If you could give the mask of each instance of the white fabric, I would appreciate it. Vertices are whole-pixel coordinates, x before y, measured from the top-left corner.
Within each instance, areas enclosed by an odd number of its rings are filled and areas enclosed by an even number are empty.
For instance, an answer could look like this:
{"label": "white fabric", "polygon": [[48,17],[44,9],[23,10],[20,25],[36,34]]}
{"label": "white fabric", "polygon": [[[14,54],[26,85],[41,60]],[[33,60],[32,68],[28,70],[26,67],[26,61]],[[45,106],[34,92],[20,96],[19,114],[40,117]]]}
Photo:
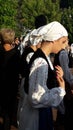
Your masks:
{"label": "white fabric", "polygon": [[49,56],[47,57],[49,64],[49,65],[52,71],[53,69],[54,71],[54,68]]}
{"label": "white fabric", "polygon": [[26,35],[22,43],[24,47],[27,45],[32,45],[30,44],[35,45],[36,45],[34,42],[34,37],[30,37],[35,34],[36,29],[33,30]]}
{"label": "white fabric", "polygon": [[35,29],[33,30],[29,33],[28,33],[24,39],[23,43],[21,43],[25,46],[26,45],[36,45],[43,40],[48,41],[53,41],[58,39],[64,36],[68,36],[67,30],[65,29],[63,25],[56,21],[55,21],[53,22],[52,22],[48,24],[38,28],[39,29]]}
{"label": "white fabric", "polygon": [[42,41],[42,40],[47,41],[52,41],[57,40],[62,37],[64,36],[68,36],[67,30],[65,29],[63,25],[56,21],[52,22],[39,28],[35,30],[33,34],[31,34],[30,39],[30,43],[31,41],[34,45]]}
{"label": "white fabric", "polygon": [[71,45],[71,52],[73,55],[73,42]]}
{"label": "white fabric", "polygon": [[35,52],[32,52],[28,54],[26,58],[27,63],[29,63],[30,60],[34,53]]}

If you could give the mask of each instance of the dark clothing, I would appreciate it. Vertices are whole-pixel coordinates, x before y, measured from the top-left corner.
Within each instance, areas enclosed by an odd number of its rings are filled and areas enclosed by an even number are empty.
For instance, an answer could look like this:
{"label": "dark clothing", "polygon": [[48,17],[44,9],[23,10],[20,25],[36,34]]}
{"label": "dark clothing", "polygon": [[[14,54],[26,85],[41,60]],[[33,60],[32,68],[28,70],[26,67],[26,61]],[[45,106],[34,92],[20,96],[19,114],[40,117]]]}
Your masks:
{"label": "dark clothing", "polygon": [[60,53],[60,52],[56,54],[55,53],[54,62],[54,66],[55,66],[59,65],[60,67],[59,57]]}
{"label": "dark clothing", "polygon": [[[20,109],[21,109],[24,99],[25,94],[24,89],[25,78],[27,75],[29,67],[28,68],[28,63],[27,58],[28,54],[33,53],[34,53],[34,50],[30,47],[25,47],[20,59],[20,73],[21,77],[19,89],[19,94],[20,98],[18,103],[18,107],[17,118],[19,118]],[[32,57],[28,57],[30,58]],[[30,60],[31,59],[29,59],[29,60]]]}
{"label": "dark clothing", "polygon": [[73,130],[73,94],[71,98],[71,95],[67,95],[64,99],[65,111],[65,125],[64,123],[65,127],[65,130]]}
{"label": "dark clothing", "polygon": [[34,52],[34,50],[30,47],[25,47],[25,48],[21,57],[20,64],[20,73],[22,77],[26,77],[25,76],[27,72],[26,71],[28,68],[28,64],[26,60],[27,55],[32,52]]}
{"label": "dark clothing", "polygon": [[68,56],[69,58],[69,67],[72,68],[73,68],[73,58],[71,53],[69,52]]}
{"label": "dark clothing", "polygon": [[[34,53],[34,55],[31,57],[29,64],[28,64],[27,74],[25,79],[25,85],[24,85],[25,92],[28,93],[28,87],[30,86],[28,85],[28,81],[29,80],[28,77],[29,77],[29,73],[30,73],[30,68],[34,60],[39,57],[41,57],[44,58],[47,62],[48,64],[49,71],[48,71],[47,86],[50,89],[54,88],[55,87],[59,86],[59,85],[56,78],[56,73],[55,70],[52,70],[49,65],[49,63],[45,55],[44,55],[44,53],[41,51],[41,49],[39,49]],[[28,86],[28,87],[27,87]]]}
{"label": "dark clothing", "polygon": [[51,107],[47,108],[40,108],[39,111],[39,130],[53,130],[53,122],[52,115],[52,111]]}
{"label": "dark clothing", "polygon": [[6,114],[12,118],[14,112],[16,101],[17,93],[18,89],[19,77],[19,69],[20,55],[18,50],[17,47],[14,48],[8,51],[5,51],[3,47],[0,44],[0,102],[1,110],[0,114],[4,114],[1,116],[5,116]]}

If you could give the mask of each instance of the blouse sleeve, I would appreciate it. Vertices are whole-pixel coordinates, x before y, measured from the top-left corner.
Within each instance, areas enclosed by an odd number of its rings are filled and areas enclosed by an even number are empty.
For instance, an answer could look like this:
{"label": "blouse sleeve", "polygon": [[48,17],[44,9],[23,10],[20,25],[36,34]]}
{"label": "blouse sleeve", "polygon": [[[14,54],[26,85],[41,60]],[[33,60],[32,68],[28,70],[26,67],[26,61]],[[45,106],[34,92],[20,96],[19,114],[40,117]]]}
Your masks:
{"label": "blouse sleeve", "polygon": [[59,105],[59,104],[62,100],[65,94],[65,90],[64,89],[60,87],[54,88],[49,90],[46,85],[47,81],[48,71],[48,65],[46,61],[42,58],[37,58],[33,63],[30,71],[29,80],[29,100],[33,107],[37,108],[44,107],[54,106],[55,107]]}

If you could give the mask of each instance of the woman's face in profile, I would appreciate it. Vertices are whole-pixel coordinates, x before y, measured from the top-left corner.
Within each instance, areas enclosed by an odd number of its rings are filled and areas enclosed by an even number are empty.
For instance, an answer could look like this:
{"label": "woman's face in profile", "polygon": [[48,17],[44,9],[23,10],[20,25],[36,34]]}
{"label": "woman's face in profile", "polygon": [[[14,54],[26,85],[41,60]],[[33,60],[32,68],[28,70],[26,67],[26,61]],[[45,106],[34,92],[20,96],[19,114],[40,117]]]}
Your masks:
{"label": "woman's face in profile", "polygon": [[54,41],[54,49],[53,50],[55,54],[59,52],[61,50],[66,48],[67,45],[68,47],[68,38],[69,37],[65,36],[59,39]]}

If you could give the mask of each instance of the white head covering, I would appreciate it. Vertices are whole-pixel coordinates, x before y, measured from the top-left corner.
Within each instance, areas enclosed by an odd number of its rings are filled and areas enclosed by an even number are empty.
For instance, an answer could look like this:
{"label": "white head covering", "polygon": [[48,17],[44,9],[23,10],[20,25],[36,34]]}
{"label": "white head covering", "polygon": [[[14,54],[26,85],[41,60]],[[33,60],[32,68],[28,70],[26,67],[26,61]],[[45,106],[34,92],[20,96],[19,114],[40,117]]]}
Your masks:
{"label": "white head covering", "polygon": [[26,35],[22,43],[24,47],[27,45],[36,45],[34,41],[35,40],[35,36],[34,35],[36,31],[36,29],[33,30]]}
{"label": "white head covering", "polygon": [[42,40],[47,41],[52,41],[57,40],[62,37],[64,36],[68,36],[68,32],[67,31],[64,27],[63,25],[56,21],[55,21],[53,22],[52,22],[35,30],[33,34],[30,35],[30,42],[35,45],[36,44],[42,41]]}
{"label": "white head covering", "polygon": [[32,30],[31,32],[27,34],[23,42],[24,45],[28,44],[29,45],[36,45],[40,42],[44,40],[45,41],[52,41],[57,40],[62,37],[64,36],[68,36],[67,30],[65,29],[63,25],[56,21],[55,21],[53,22],[52,22],[37,29]]}

